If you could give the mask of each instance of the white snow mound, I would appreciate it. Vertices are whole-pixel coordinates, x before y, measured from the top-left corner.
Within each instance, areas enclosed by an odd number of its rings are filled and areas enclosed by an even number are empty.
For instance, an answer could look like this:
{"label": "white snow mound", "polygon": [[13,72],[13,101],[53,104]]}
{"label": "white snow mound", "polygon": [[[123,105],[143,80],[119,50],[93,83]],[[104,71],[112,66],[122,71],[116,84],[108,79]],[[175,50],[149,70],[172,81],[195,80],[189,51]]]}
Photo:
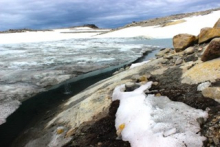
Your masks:
{"label": "white snow mound", "polygon": [[164,96],[157,97],[153,95],[148,95],[147,97],[144,93],[144,90],[148,90],[151,86],[153,82],[149,82],[132,92],[124,92],[125,88],[125,85],[122,85],[115,88],[113,94],[113,100],[120,100],[120,105],[117,111],[116,116],[115,126],[117,131],[121,133],[122,139],[124,141],[129,141],[132,147],[186,147],[184,146],[193,147],[201,147],[203,144],[203,142],[206,138],[202,136],[199,132],[200,130],[200,126],[196,119],[201,117],[206,119],[208,115],[207,112],[190,107],[184,103],[171,101],[168,97]]}

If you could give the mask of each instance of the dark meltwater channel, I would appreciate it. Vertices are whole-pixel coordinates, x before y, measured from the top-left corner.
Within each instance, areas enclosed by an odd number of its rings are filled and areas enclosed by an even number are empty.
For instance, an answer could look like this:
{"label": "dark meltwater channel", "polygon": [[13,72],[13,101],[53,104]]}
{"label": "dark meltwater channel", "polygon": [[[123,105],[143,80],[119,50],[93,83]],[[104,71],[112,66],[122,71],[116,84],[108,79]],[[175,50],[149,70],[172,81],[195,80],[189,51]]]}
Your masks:
{"label": "dark meltwater channel", "polygon": [[58,87],[57,86],[51,90],[47,91],[48,92],[41,93],[23,102],[21,106],[11,115],[7,118],[7,122],[0,126],[0,142],[1,146],[5,147],[10,146],[10,145],[15,138],[22,132],[35,117],[39,117],[49,110],[54,110],[54,115],[56,112],[56,108],[64,101],[69,98],[97,82],[111,76],[114,72],[123,67],[132,63],[133,62],[128,62],[130,63],[122,64],[124,65],[115,66],[91,72],[77,77],[68,81],[68,82],[64,83]]}
{"label": "dark meltwater channel", "polygon": [[[54,115],[60,110],[56,109],[66,100],[80,92],[95,83],[99,81],[109,77],[116,71],[121,68],[131,64],[132,63],[140,62],[148,59],[154,57],[156,52],[159,50],[157,49],[149,53],[148,53],[143,57],[135,61],[131,61],[126,63],[122,65],[114,66],[108,68],[102,69],[85,74],[79,76],[57,86],[46,92],[41,93],[23,102],[21,106],[11,115],[7,118],[7,122],[0,126],[0,146],[5,147],[10,146],[14,139],[18,137],[20,133],[22,133],[26,128],[30,128],[30,122],[32,125],[34,121],[40,118],[48,119]],[[46,114],[49,110],[51,114]]]}

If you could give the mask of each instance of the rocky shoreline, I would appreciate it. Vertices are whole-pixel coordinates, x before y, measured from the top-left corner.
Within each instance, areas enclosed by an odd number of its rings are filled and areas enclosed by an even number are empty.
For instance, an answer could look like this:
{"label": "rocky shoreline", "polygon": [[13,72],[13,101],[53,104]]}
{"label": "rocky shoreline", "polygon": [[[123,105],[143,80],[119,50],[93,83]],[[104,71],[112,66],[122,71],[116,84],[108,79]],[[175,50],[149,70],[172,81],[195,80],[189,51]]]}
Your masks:
{"label": "rocky shoreline", "polygon": [[[22,29],[11,29],[4,31],[0,31],[0,33],[16,33],[31,32],[42,32],[53,31],[53,29],[34,29],[24,28]],[[86,25],[79,26],[75,26],[67,27],[71,29],[82,27],[86,27],[96,30],[101,30],[99,31],[103,30],[99,28],[94,24],[84,24]],[[88,33],[86,32],[77,32],[80,33]],[[93,32],[88,32],[91,33]],[[64,33],[66,33],[65,31]]]}
{"label": "rocky shoreline", "polygon": [[91,86],[85,90],[69,99],[59,107],[60,112],[46,119],[44,123],[40,122],[30,129],[27,129],[12,145],[17,147],[26,145],[28,147],[46,146],[85,147],[85,146],[98,147],[130,146],[130,144],[121,140],[117,136],[114,122],[116,112],[120,102],[111,100],[113,90],[117,85],[126,84],[126,91],[132,91],[147,81],[153,81],[153,85],[151,89],[145,92],[146,95],[151,94],[158,96],[167,96],[170,100],[184,103],[194,108],[203,110],[208,112],[208,119],[196,119],[200,125],[201,129],[198,133],[207,138],[203,145],[208,147],[220,145],[220,126],[219,122],[220,118],[220,107],[219,103],[220,97],[219,93],[220,85],[220,38],[220,34],[210,33],[219,28],[220,21],[218,21],[213,28],[202,29],[198,37],[187,34],[181,34],[173,37],[174,49],[163,49],[156,54],[157,58],[143,65],[130,69],[122,70],[114,75]]}
{"label": "rocky shoreline", "polygon": [[47,29],[43,30],[39,30],[29,29],[23,28],[25,29],[10,29],[6,31],[0,31],[0,33],[17,33],[30,32],[39,32],[52,31],[52,30]]}
{"label": "rocky shoreline", "polygon": [[[3,124],[0,126],[0,130],[4,136],[0,135],[1,144],[5,146],[9,143],[14,136],[12,135],[22,131],[23,129],[36,123],[36,122],[41,123],[50,118],[63,109],[56,108],[62,103],[66,101],[72,95],[77,94],[74,92],[82,91],[82,88],[94,82],[102,79],[102,77],[110,76],[109,73],[127,65],[140,58],[142,58],[142,55],[150,53],[153,49],[157,49],[157,47],[153,47],[149,48],[143,48],[137,49],[137,57],[132,50],[132,59],[130,60],[127,58],[124,60],[121,58],[115,62],[109,63],[104,66],[96,66],[97,70],[86,72],[95,66],[89,66],[90,68],[85,69],[87,66],[83,68],[76,70],[79,72],[74,75],[72,79],[68,79],[64,81],[60,81],[60,83],[55,83],[50,86],[50,78],[47,84],[47,89],[39,92],[35,90],[35,93],[29,93],[23,89],[22,91],[18,89],[12,93],[4,91],[4,87],[8,87],[7,85],[13,86],[17,82],[11,82],[6,80],[1,86],[3,87],[0,91],[4,93],[2,98],[6,98],[9,96],[17,98],[20,97],[21,104],[18,109],[12,115],[7,118],[7,122],[5,123],[2,121]],[[71,72],[70,66],[66,65],[68,66],[63,66],[62,70],[66,69]],[[26,75],[25,81],[29,84],[28,80],[33,80],[33,78],[29,79]],[[4,101],[3,106],[8,106],[11,104]],[[76,65],[71,69],[74,71]],[[59,75],[55,77],[59,80]],[[8,109],[3,109],[2,108],[3,112]],[[38,126],[37,129],[38,131],[38,128],[43,126]],[[112,51],[111,54],[115,54]],[[13,80],[12,78],[7,80]],[[31,123],[27,126],[25,126],[29,123]],[[3,116],[1,119],[4,120]],[[35,120],[38,118],[40,120]],[[127,53],[129,52],[127,49]],[[31,74],[29,71],[29,75]],[[0,79],[3,80],[4,78]],[[45,114],[43,113],[48,112]],[[31,120],[34,119],[35,121]],[[33,123],[28,122],[30,121]]]}

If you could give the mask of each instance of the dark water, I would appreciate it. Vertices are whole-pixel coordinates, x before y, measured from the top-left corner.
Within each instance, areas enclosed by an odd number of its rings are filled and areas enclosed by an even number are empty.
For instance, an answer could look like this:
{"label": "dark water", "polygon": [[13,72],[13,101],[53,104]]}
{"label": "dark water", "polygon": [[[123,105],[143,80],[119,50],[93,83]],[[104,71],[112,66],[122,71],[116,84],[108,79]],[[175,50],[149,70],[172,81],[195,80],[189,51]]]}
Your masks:
{"label": "dark water", "polygon": [[114,66],[108,68],[102,69],[82,75],[68,81],[68,82],[60,84],[59,86],[54,87],[50,90],[46,92],[42,93],[39,94],[23,102],[21,106],[11,115],[8,117],[6,122],[2,125],[0,125],[0,147],[9,147],[12,142],[28,125],[35,117],[43,116],[42,115],[49,110],[53,110],[53,113],[55,113],[57,107],[66,100],[95,83],[106,78],[110,77],[114,72],[123,67],[130,64],[136,61],[132,61],[126,63],[122,65]]}
{"label": "dark water", "polygon": [[[8,147],[17,136],[22,132],[23,132],[28,125],[33,119],[42,115],[49,110],[54,110],[64,101],[95,83],[106,78],[111,76],[114,72],[120,68],[130,64],[134,62],[139,62],[147,60],[153,57],[157,51],[158,53],[158,48],[153,51],[142,58],[138,60],[129,62],[122,65],[115,66],[103,69],[102,69],[79,76],[76,78],[72,79],[65,83],[59,85],[46,92],[37,95],[23,102],[17,111],[11,115],[7,118],[7,122],[0,126],[0,147]],[[146,41],[146,44],[167,47],[171,47],[171,39],[165,39],[161,40],[157,39],[158,40],[139,40],[138,43]],[[136,42],[130,42],[133,44]]]}

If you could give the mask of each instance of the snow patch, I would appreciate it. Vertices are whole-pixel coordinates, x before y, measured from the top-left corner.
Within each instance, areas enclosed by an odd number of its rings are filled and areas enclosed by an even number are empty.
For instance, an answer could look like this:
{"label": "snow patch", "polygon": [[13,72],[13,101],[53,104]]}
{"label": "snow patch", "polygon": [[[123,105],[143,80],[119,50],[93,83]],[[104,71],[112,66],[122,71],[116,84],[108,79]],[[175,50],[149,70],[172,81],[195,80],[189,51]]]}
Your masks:
{"label": "snow patch", "polygon": [[150,60],[146,61],[144,61],[140,63],[136,63],[131,65],[130,68],[131,69],[136,67],[141,66],[148,63]]}
{"label": "snow patch", "polygon": [[[157,97],[153,95],[145,95],[144,91],[150,89],[152,82],[149,82],[132,92],[124,92],[125,88],[125,85],[121,85],[116,87],[113,92],[112,100],[120,100],[120,105],[117,111],[115,125],[117,132],[121,132],[122,140],[130,142],[131,146],[136,147],[182,147],[189,146],[198,147],[202,146],[205,139],[205,137],[201,136],[199,132],[200,130],[200,126],[196,119],[201,117],[203,118],[207,118],[208,114],[204,111],[192,108],[185,104],[180,102],[175,102],[171,101],[168,97],[164,96]],[[123,125],[125,127],[120,127]]]}
{"label": "snow patch", "polygon": [[19,101],[15,100],[12,101],[8,102],[7,102],[0,104],[0,111],[1,109],[0,114],[0,125],[6,122],[6,118],[16,110],[21,104]]}
{"label": "snow patch", "polygon": [[204,82],[200,84],[199,84],[197,88],[197,91],[201,91],[209,87],[210,85],[211,87],[211,83],[209,82]]}

